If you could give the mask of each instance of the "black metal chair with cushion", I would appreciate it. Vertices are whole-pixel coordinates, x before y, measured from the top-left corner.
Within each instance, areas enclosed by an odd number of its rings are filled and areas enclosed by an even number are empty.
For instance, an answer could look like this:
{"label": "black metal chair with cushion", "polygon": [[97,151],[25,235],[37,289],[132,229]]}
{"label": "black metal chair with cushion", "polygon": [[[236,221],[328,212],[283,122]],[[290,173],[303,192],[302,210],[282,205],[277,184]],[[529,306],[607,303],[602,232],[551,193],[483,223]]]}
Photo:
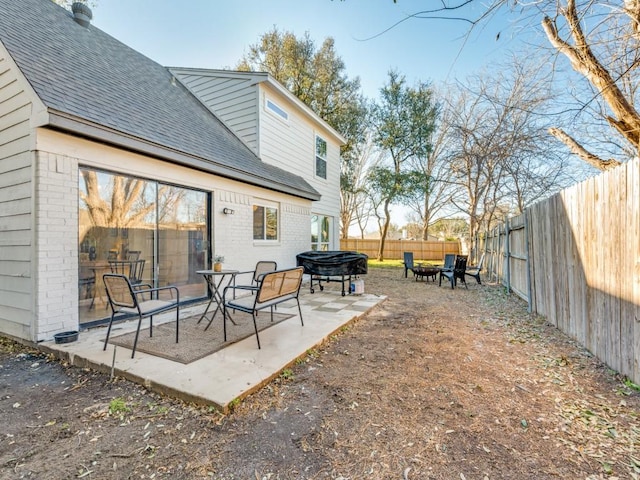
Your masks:
{"label": "black metal chair with cushion", "polygon": [[[149,332],[151,338],[153,333],[153,316],[172,309],[176,308],[176,344],[179,339],[179,292],[177,288],[172,286],[155,288],[144,288],[132,285],[127,276],[120,274],[104,274],[103,279],[108,299],[112,312],[104,344],[103,351],[106,349],[114,319],[119,313],[124,318],[137,315],[138,321],[136,333],[133,344],[131,357],[134,357],[142,321],[143,318],[150,317],[150,327]],[[176,299],[163,300],[159,298],[160,293],[169,290],[176,295]],[[149,294],[149,300],[143,300],[145,294]]]}
{"label": "black metal chair with cushion", "polygon": [[464,287],[468,289],[465,278],[466,265],[467,261],[467,255],[457,255],[455,258],[455,262],[454,266],[452,270],[447,270],[443,269],[440,271],[439,282],[439,286],[441,286],[443,276],[451,283],[451,288],[454,289],[457,284],[458,280],[466,286]]}
{"label": "black metal chair with cushion", "polygon": [[467,267],[467,268],[464,274],[476,279],[477,283],[477,284],[481,284],[480,274],[482,270],[485,256],[485,253],[483,252],[477,265]]}

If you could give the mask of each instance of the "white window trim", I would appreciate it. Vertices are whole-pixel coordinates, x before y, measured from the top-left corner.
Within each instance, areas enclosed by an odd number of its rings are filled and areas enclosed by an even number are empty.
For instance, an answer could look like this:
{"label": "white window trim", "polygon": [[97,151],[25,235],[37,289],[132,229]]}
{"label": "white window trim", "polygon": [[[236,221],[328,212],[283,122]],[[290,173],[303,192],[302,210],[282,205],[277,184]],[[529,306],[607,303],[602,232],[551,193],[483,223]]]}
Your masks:
{"label": "white window trim", "polygon": [[[276,118],[280,121],[288,125],[290,116],[288,112],[278,104],[278,103],[266,96],[265,95],[264,107],[265,111]],[[286,118],[281,114],[276,110],[280,110],[286,117]]]}
{"label": "white window trim", "polygon": [[[314,177],[324,180],[328,180],[328,155],[329,145],[325,138],[317,133],[316,133],[314,137],[314,164],[313,162],[314,168]],[[317,166],[317,158],[324,160],[325,164],[325,177],[318,175]],[[317,147],[316,147],[318,139],[322,140],[325,144],[325,148],[326,150],[324,158],[317,153]]]}
{"label": "white window trim", "polygon": [[[282,219],[281,217],[282,211],[281,207],[279,203],[260,199],[254,199],[252,203],[252,212],[254,206],[275,209],[277,212],[277,239],[258,239],[252,238],[254,244],[255,245],[266,245],[264,244],[273,245],[280,244],[281,240],[282,231],[281,230]],[[252,218],[252,237],[253,237],[253,216]]]}

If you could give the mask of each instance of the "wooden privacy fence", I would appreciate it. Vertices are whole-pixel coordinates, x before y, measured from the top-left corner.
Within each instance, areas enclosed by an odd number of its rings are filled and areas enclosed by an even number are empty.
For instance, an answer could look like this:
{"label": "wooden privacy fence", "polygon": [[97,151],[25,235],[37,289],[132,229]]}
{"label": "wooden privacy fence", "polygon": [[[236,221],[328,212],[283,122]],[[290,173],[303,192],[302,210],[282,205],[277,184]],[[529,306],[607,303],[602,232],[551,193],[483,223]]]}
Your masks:
{"label": "wooden privacy fence", "polygon": [[[403,252],[413,252],[415,260],[436,260],[441,261],[444,259],[444,255],[449,253],[456,254],[460,254],[460,243],[456,241],[448,241],[444,242],[438,241],[391,240],[386,240],[383,255],[385,259],[403,259]],[[376,258],[380,244],[380,239],[341,239],[340,244],[340,250],[355,251],[366,254],[371,258]]]}
{"label": "wooden privacy fence", "polygon": [[530,294],[529,287],[528,254],[528,243],[526,219],[526,213],[509,219],[489,232],[481,239],[479,250],[485,252],[485,262],[486,274],[491,280],[502,283],[524,300],[529,301]]}
{"label": "wooden privacy fence", "polygon": [[565,190],[528,208],[523,215],[510,219],[490,233],[478,247],[486,250],[485,260],[489,277],[502,283],[528,301],[530,310],[546,317],[548,321],[577,341],[610,367],[630,378],[635,384],[640,382],[640,162],[636,159]]}

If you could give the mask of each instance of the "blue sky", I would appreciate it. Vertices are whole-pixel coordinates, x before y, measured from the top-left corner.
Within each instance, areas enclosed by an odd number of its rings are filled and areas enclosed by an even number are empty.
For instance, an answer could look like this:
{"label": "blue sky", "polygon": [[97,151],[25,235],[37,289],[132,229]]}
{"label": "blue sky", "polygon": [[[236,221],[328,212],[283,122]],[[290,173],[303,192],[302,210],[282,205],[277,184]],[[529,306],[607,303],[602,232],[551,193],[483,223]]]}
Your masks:
{"label": "blue sky", "polygon": [[[504,16],[494,18],[463,40],[469,24],[463,22],[410,19],[374,39],[364,40],[383,31],[407,15],[438,4],[436,0],[398,0],[397,5],[391,0],[194,0],[188,2],[140,0],[99,0],[93,9],[95,25],[121,41],[163,65],[208,68],[233,68],[251,44],[256,43],[260,35],[276,26],[302,36],[307,30],[318,46],[328,36],[335,38],[337,52],[344,60],[349,78],[360,76],[364,94],[374,98],[386,80],[388,70],[393,68],[405,75],[409,83],[461,78],[483,67],[490,67],[519,45],[512,37],[513,30]],[[500,41],[495,40],[500,31]]]}

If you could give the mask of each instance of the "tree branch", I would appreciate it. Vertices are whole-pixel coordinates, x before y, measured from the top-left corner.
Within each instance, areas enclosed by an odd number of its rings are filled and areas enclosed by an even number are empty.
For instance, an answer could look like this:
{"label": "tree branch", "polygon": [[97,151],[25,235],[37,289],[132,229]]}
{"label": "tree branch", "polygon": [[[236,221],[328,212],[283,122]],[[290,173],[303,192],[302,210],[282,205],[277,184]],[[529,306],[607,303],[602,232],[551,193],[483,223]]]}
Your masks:
{"label": "tree branch", "polygon": [[604,160],[588,151],[573,138],[561,129],[553,127],[548,130],[550,134],[554,136],[568,147],[572,153],[576,155],[590,165],[602,171],[605,171],[620,165],[620,161],[613,159]]}
{"label": "tree branch", "polygon": [[574,70],[583,75],[600,93],[615,116],[607,118],[608,122],[626,139],[637,149],[640,149],[640,116],[634,107],[624,95],[608,71],[594,55],[584,35],[576,9],[575,0],[567,0],[567,6],[562,13],[567,22],[570,34],[574,41],[573,45],[560,38],[553,22],[549,17],[545,17],[542,22],[543,29],[553,47],[568,58]]}

